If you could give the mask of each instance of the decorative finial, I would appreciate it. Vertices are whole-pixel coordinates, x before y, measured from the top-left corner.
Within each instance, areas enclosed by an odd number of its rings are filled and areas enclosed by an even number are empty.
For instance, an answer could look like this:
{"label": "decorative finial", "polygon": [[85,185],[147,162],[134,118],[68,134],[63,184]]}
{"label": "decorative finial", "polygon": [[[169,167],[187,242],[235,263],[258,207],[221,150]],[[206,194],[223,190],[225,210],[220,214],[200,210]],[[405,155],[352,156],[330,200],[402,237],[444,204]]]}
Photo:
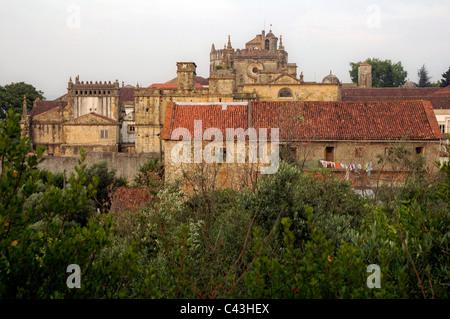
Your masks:
{"label": "decorative finial", "polygon": [[232,49],[230,38],[230,35],[228,35],[228,38],[227,49]]}
{"label": "decorative finial", "polygon": [[272,32],[272,28],[271,30],[272,27],[272,24],[270,24],[270,28],[269,32]]}
{"label": "decorative finial", "polygon": [[72,83],[72,78],[70,76],[69,83]]}
{"label": "decorative finial", "polygon": [[139,88],[139,82],[137,82],[136,88]]}

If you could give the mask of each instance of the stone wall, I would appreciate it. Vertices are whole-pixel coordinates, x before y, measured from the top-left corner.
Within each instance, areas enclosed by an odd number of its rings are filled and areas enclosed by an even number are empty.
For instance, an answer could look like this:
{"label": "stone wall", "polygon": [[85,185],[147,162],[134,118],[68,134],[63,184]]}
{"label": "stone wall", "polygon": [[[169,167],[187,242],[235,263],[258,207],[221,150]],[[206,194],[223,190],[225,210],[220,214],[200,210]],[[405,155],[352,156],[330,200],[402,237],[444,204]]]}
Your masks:
{"label": "stone wall", "polygon": [[[243,92],[251,92],[255,91],[260,101],[287,101],[291,100],[298,101],[338,101],[341,99],[340,86],[333,84],[280,84],[269,84],[265,85],[253,84],[255,85],[248,84],[243,87]],[[280,90],[285,88],[289,88],[294,96],[287,98],[280,98],[279,95]]]}
{"label": "stone wall", "polygon": [[[328,155],[328,161],[349,164],[359,164],[363,167],[371,162],[372,172],[370,178],[365,170],[361,170],[358,174],[352,173],[350,177],[355,187],[372,186],[379,182],[401,181],[405,174],[404,168],[387,165],[379,165],[377,155],[383,155],[388,149],[400,146],[400,143],[405,143],[405,147],[411,154],[411,160],[415,155],[418,148],[426,158],[426,166],[431,170],[436,170],[434,164],[439,158],[439,141],[428,142],[424,141],[391,142],[387,141],[318,141],[310,142],[295,142],[285,146],[291,149],[299,162],[305,161],[305,169],[317,169],[321,168],[320,160],[327,160],[327,148],[333,153]],[[234,152],[234,163],[212,164],[194,164],[193,152],[190,152],[191,158],[190,164],[176,155],[178,151],[184,152],[178,148],[180,142],[164,140],[165,162],[165,175],[166,181],[172,181],[183,176],[183,170],[191,173],[199,172],[210,175],[210,179],[217,180],[216,187],[227,187],[238,188],[250,183],[252,179],[259,175],[260,168],[269,166],[260,162],[260,155],[258,151],[258,163],[248,164],[248,143],[246,143],[246,163],[239,164],[237,158],[237,148]],[[219,148],[225,148],[226,154],[230,153],[229,146],[224,142],[215,142],[203,141],[203,157],[215,145]],[[341,167],[330,167],[330,171],[344,178],[346,171]],[[269,141],[266,150],[274,150]],[[280,144],[280,155],[282,152],[281,147],[285,147]],[[193,143],[189,149],[193,149]],[[363,175],[366,179],[362,180]]]}
{"label": "stone wall", "polygon": [[[85,162],[88,166],[101,161],[107,161],[108,167],[116,169],[116,175],[127,178],[128,182],[132,182],[139,169],[140,165],[143,164],[150,158],[155,156],[151,154],[140,154],[118,153],[112,152],[106,153],[86,152],[86,158]],[[40,169],[46,169],[53,173],[61,173],[66,172],[66,176],[69,177],[71,172],[75,172],[74,168],[78,163],[79,156],[48,156],[39,166]]]}

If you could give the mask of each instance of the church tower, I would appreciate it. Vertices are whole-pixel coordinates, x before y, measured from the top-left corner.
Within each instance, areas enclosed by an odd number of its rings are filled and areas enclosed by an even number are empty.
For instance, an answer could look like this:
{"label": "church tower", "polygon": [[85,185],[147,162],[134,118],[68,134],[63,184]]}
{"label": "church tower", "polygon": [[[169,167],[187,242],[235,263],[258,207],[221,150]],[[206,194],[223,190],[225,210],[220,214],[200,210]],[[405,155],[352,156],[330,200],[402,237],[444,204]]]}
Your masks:
{"label": "church tower", "polygon": [[372,68],[370,64],[366,62],[364,62],[359,65],[358,70],[358,86],[360,87],[367,88],[371,88],[372,86]]}

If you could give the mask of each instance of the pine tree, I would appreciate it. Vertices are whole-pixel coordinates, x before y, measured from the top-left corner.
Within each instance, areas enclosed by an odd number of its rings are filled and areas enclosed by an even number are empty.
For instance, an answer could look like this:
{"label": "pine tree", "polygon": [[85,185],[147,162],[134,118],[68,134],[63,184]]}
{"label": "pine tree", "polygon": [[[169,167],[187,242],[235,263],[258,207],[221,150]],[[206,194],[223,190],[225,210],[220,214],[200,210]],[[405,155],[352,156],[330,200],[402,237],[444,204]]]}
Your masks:
{"label": "pine tree", "polygon": [[421,87],[429,87],[431,86],[431,82],[430,81],[431,77],[428,75],[428,71],[425,66],[425,63],[418,71],[418,79],[419,77],[418,86]]}
{"label": "pine tree", "polygon": [[443,79],[439,82],[441,82],[440,86],[442,87],[446,87],[446,86],[450,85],[450,66],[449,68],[446,72],[442,74]]}
{"label": "pine tree", "polygon": [[383,87],[394,87],[394,74],[393,69],[391,64],[388,64],[387,63],[385,72],[382,78],[382,80],[380,86]]}

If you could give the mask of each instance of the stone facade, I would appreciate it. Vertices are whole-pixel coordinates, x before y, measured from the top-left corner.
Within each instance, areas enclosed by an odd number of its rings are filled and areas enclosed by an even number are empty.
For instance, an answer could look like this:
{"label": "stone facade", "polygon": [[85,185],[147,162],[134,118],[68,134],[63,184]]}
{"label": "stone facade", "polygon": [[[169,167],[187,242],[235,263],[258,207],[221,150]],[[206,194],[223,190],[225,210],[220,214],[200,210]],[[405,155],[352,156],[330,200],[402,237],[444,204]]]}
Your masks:
{"label": "stone facade", "polygon": [[[184,171],[192,175],[203,174],[218,187],[230,187],[237,188],[250,185],[264,167],[276,165],[276,159],[286,158],[286,152],[299,161],[305,168],[316,169],[322,167],[324,160],[327,167],[344,178],[351,179],[359,186],[369,187],[381,181],[399,182],[405,173],[405,168],[394,165],[378,163],[378,157],[388,155],[395,147],[403,147],[410,155],[412,159],[416,156],[426,156],[426,165],[430,170],[435,169],[434,163],[439,160],[440,146],[443,139],[430,102],[421,101],[369,102],[279,102],[230,103],[226,105],[186,103],[170,103],[166,115],[166,124],[162,134],[164,151],[166,181],[172,181],[182,176]],[[239,150],[234,135],[228,135],[228,129],[236,130],[241,128],[244,147]],[[272,139],[273,129],[278,130],[279,134],[277,138]],[[255,150],[255,157],[251,157],[249,151],[253,146]],[[216,132],[212,136],[207,136],[206,132],[212,129]],[[270,130],[270,134],[263,136],[264,130]],[[201,121],[201,126],[195,126],[195,121]],[[242,156],[239,162],[238,153]],[[249,134],[253,129],[254,135]],[[275,157],[270,159],[272,153]]]}
{"label": "stone facade", "polygon": [[[73,84],[71,77],[68,83],[68,93],[53,101],[44,101],[36,100],[30,114],[26,114],[26,108],[22,116],[21,124],[25,129],[24,134],[30,137],[34,147],[39,145],[45,148],[45,155],[62,156],[70,156],[77,155],[82,147],[89,151],[100,152],[119,152],[121,142],[132,146],[126,151],[134,153],[134,129],[131,133],[127,133],[127,138],[122,138],[123,133],[121,122],[125,122],[126,129],[134,124],[134,87],[130,93],[129,88],[120,88],[117,79],[114,83],[108,82],[80,82],[78,76]],[[131,99],[122,97],[122,90],[132,94]]]}
{"label": "stone facade", "polygon": [[372,67],[369,63],[365,62],[364,62],[359,65],[358,70],[358,86],[364,88],[371,88],[372,86]]}
{"label": "stone facade", "polygon": [[164,119],[168,102],[173,101],[180,102],[217,103],[249,101],[281,101],[285,100],[298,101],[340,101],[340,90],[341,86],[339,82],[327,83],[303,82],[303,75],[297,78],[297,64],[288,63],[288,54],[285,50],[280,35],[280,40],[270,31],[267,35],[263,32],[247,43],[245,49],[234,49],[231,44],[230,36],[223,50],[216,50],[213,43],[210,54],[210,73],[208,87],[196,83],[196,64],[192,62],[177,62],[177,82],[156,83],[146,88],[135,88],[135,112],[136,126],[135,147],[137,153],[148,153],[162,156],[163,151],[160,137],[164,123]]}

